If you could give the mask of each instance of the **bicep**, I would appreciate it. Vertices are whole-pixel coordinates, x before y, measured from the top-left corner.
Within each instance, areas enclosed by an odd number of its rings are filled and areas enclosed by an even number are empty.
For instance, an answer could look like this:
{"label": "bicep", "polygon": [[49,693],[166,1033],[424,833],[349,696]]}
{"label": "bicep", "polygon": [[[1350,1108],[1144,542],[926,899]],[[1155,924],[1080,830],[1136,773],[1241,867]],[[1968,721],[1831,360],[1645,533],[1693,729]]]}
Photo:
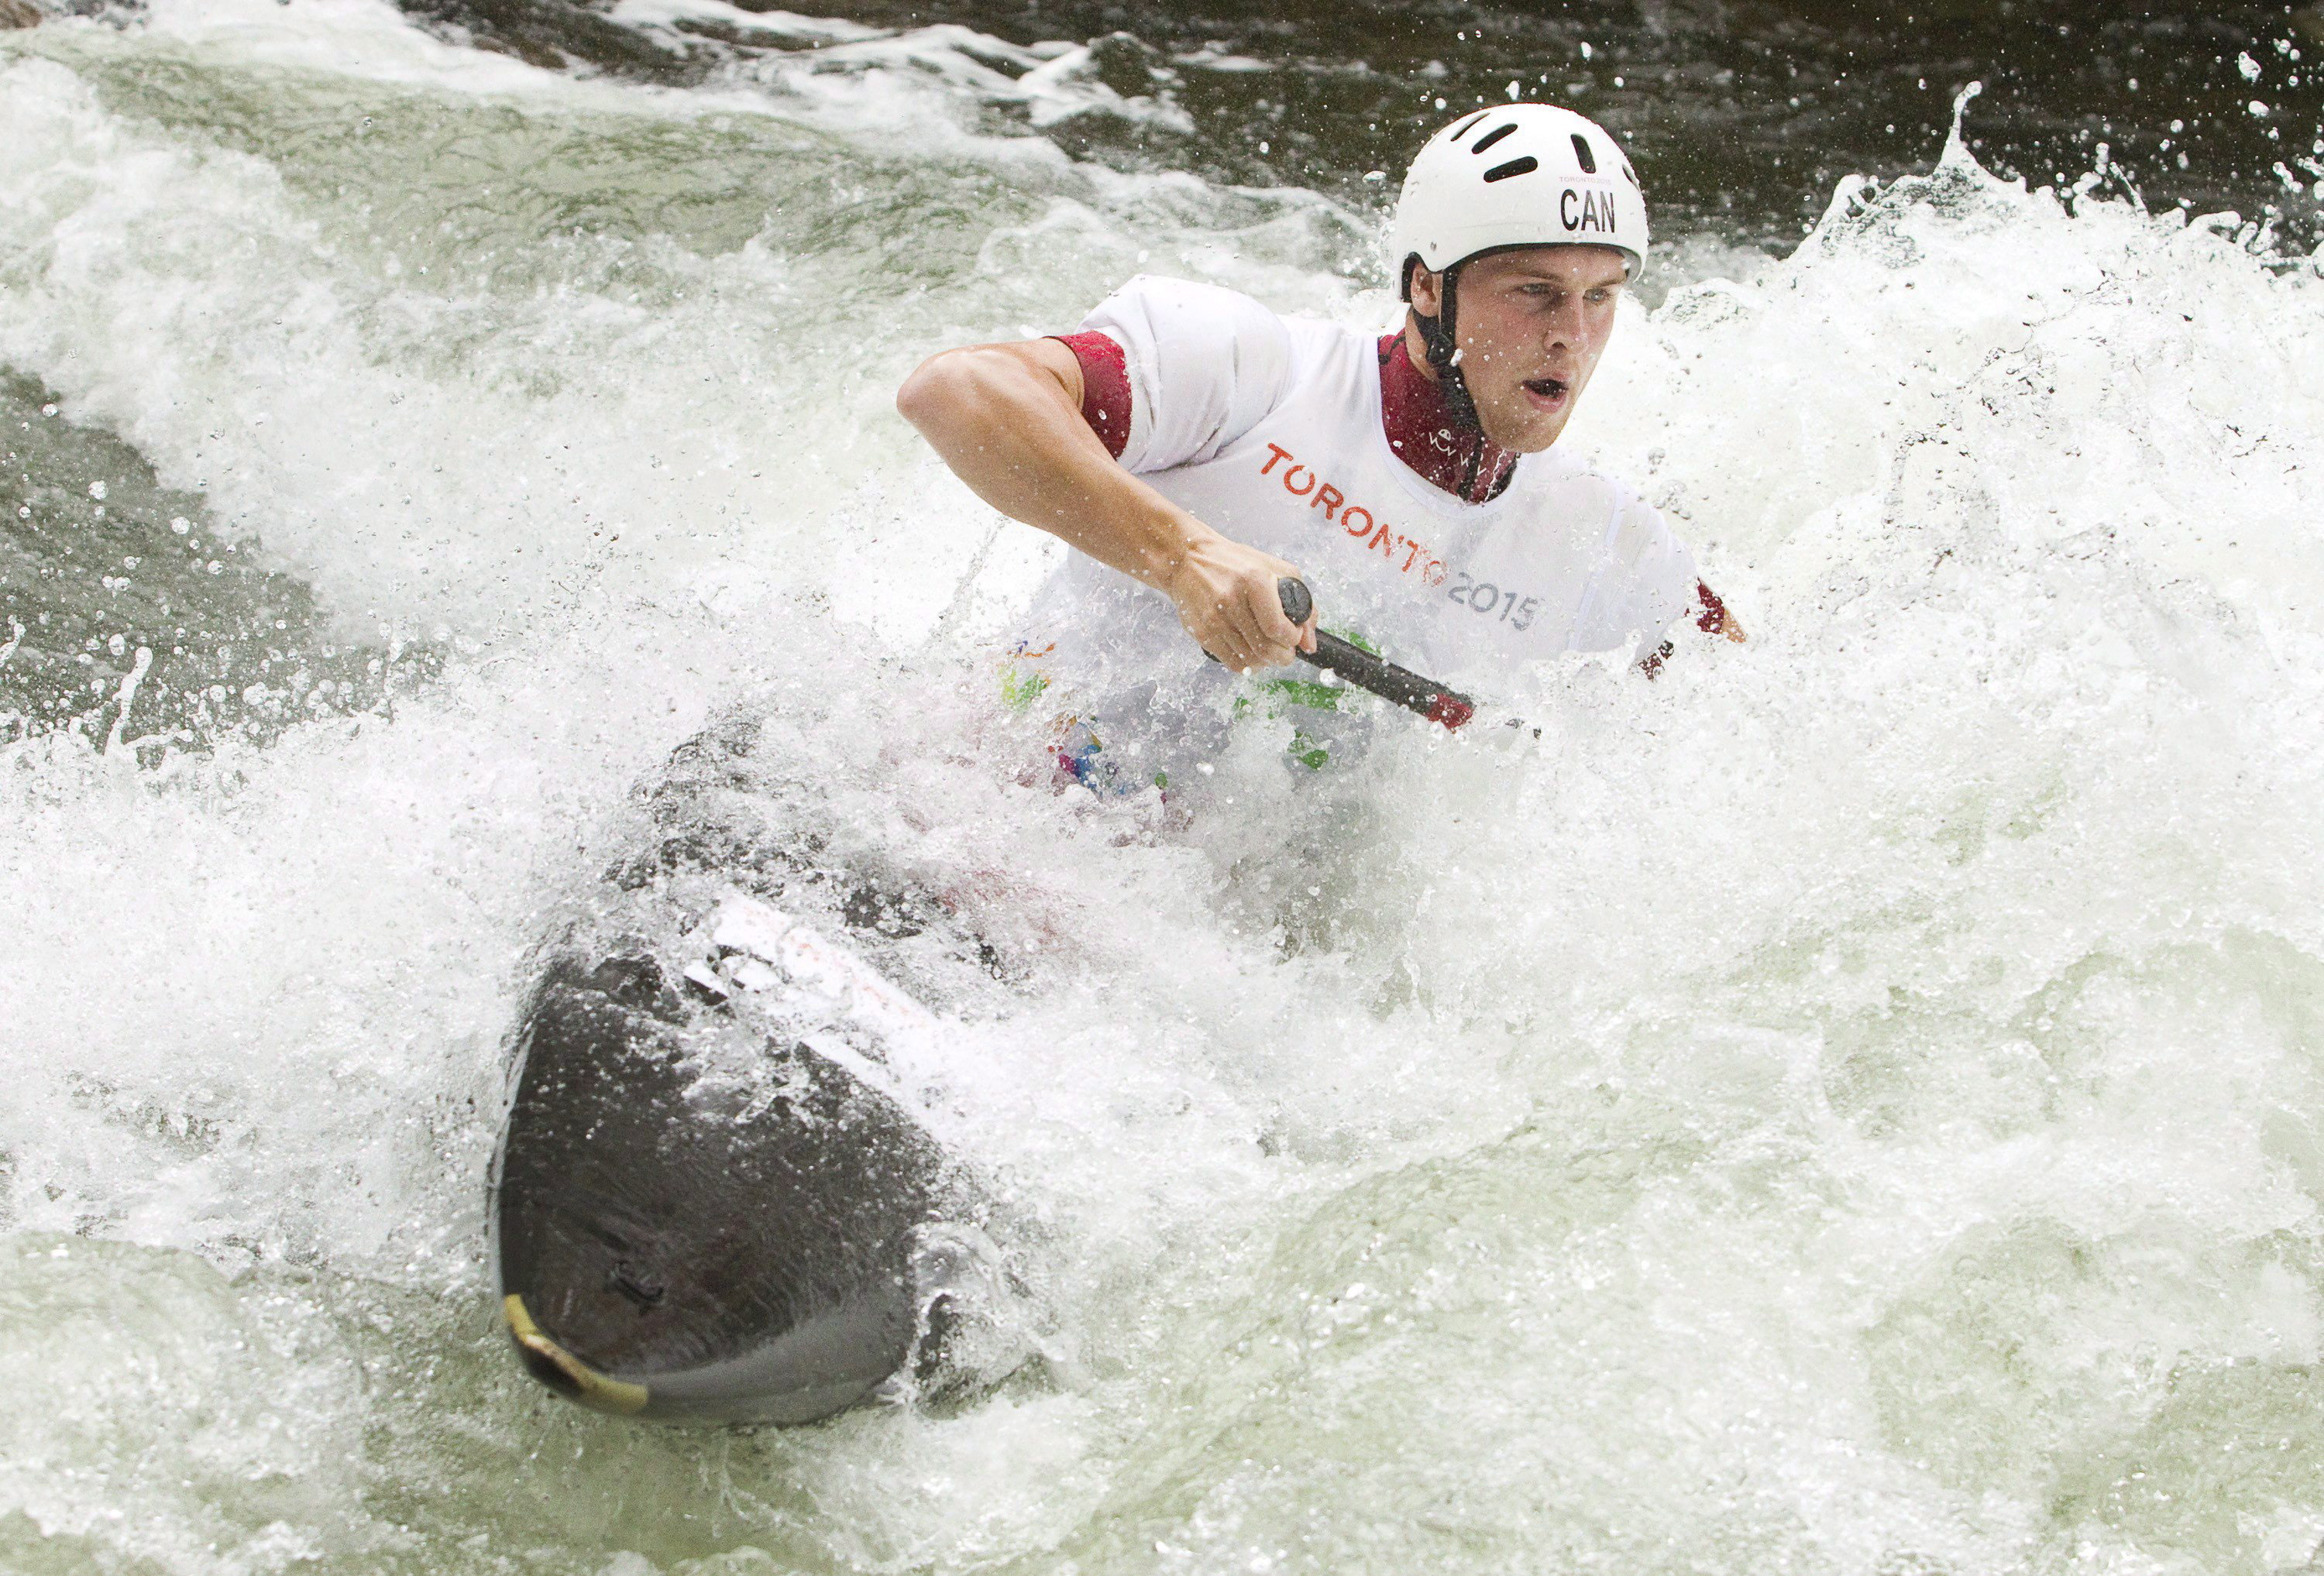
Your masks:
{"label": "bicep", "polygon": [[1028,399],[1078,412],[1083,396],[1083,374],[1076,358],[1067,347],[1049,338],[955,347],[933,355],[905,380],[897,395],[897,408],[915,427],[930,435],[991,414],[993,408]]}
{"label": "bicep", "polygon": [[1669,651],[1668,631],[1698,607],[1702,588],[1692,557],[1655,508],[1628,490],[1616,485],[1603,545],[1599,594],[1594,594],[1577,644],[1582,650],[1609,650],[1635,640],[1636,659],[1652,676]]}

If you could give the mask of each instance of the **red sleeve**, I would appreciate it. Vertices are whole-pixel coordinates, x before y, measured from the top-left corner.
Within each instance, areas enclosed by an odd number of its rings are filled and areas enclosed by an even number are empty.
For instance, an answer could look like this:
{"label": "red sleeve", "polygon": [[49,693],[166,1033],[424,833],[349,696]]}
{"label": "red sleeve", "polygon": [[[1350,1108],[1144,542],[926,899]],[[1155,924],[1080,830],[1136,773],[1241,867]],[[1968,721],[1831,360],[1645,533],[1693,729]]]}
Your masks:
{"label": "red sleeve", "polygon": [[[1694,613],[1696,625],[1706,633],[1724,634],[1731,641],[1740,641],[1743,637],[1737,629],[1721,599],[1704,583],[1697,580]],[[1656,650],[1640,661],[1638,667],[1649,679],[1655,677],[1674,649],[1673,642],[1665,640]]]}
{"label": "red sleeve", "polygon": [[1112,456],[1119,459],[1124,451],[1130,433],[1132,401],[1124,350],[1114,339],[1101,332],[1088,331],[1052,336],[1068,347],[1078,361],[1084,380],[1082,415]]}
{"label": "red sleeve", "polygon": [[1700,612],[1695,622],[1702,631],[1714,634],[1726,632],[1729,623],[1729,616],[1722,601],[1704,583],[1698,581],[1696,591]]}

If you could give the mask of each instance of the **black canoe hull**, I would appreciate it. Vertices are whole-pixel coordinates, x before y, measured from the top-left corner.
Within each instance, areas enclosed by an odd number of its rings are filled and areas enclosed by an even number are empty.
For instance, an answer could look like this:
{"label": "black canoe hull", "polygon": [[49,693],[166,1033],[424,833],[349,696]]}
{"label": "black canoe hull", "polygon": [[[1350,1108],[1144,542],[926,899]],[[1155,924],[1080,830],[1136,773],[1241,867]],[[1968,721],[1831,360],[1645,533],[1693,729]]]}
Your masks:
{"label": "black canoe hull", "polygon": [[[772,791],[757,777],[758,724],[733,718],[686,745],[640,797],[651,809],[650,841],[619,866],[536,987],[514,1038],[515,1085],[493,1169],[490,1212],[503,1306],[521,1361],[543,1383],[588,1406],[651,1420],[792,1424],[817,1420],[868,1398],[900,1371],[922,1380],[934,1374],[952,1313],[960,1241],[979,1236],[982,1194],[927,1128],[886,1061],[895,1037],[941,1042],[937,1022],[870,967],[852,944],[895,933],[896,901],[867,902],[851,873],[821,869],[791,823],[793,794]],[[771,899],[824,916],[814,927],[771,906]]]}
{"label": "black canoe hull", "polygon": [[613,963],[585,973],[570,963],[553,970],[539,989],[521,1034],[521,1074],[504,1134],[493,1202],[503,1304],[525,1365],[547,1384],[589,1405],[652,1419],[799,1424],[860,1402],[907,1362],[926,1321],[912,1264],[921,1231],[944,1216],[949,1167],[935,1141],[895,1097],[803,1045],[768,1045],[766,1074],[780,1092],[761,1100],[703,1089],[682,1029],[638,1001],[637,967]]}

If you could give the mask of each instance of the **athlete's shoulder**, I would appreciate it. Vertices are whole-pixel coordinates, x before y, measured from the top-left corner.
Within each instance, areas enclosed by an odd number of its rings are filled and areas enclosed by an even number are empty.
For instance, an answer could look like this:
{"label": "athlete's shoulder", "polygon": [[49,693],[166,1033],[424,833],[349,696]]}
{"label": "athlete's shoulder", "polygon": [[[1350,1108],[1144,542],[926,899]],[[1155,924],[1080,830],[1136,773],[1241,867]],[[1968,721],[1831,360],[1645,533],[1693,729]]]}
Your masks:
{"label": "athlete's shoulder", "polygon": [[1266,308],[1248,294],[1217,283],[1161,274],[1138,273],[1126,280],[1109,295],[1108,300],[1135,300],[1151,302],[1166,308],[1182,306],[1198,309],[1206,305],[1214,309]]}
{"label": "athlete's shoulder", "polygon": [[1142,273],[1124,282],[1090,312],[1084,327],[1111,332],[1126,329],[1125,338],[1164,346],[1231,348],[1240,355],[1264,357],[1271,353],[1299,363],[1334,350],[1370,346],[1375,336],[1367,331],[1303,313],[1281,313],[1244,292],[1216,283]]}
{"label": "athlete's shoulder", "polygon": [[1554,448],[1525,457],[1514,483],[1563,512],[1593,518],[1623,533],[1671,534],[1661,514],[1631,484],[1578,453]]}
{"label": "athlete's shoulder", "polygon": [[1693,562],[1691,552],[1658,509],[1627,482],[1578,456],[1553,450],[1527,457],[1519,471],[1531,493],[1508,518],[1506,529],[1539,550],[1563,551],[1582,567],[1596,588],[1589,602],[1600,618],[1612,621],[1600,630],[1588,617],[1578,634],[1591,649],[1616,642],[1630,624],[1659,630],[1677,614],[1678,598],[1692,585]]}
{"label": "athlete's shoulder", "polygon": [[1525,456],[1509,484],[1519,512],[1550,512],[1578,529],[1589,521],[1606,522],[1619,510],[1628,489],[1583,456],[1561,447]]}
{"label": "athlete's shoulder", "polygon": [[1088,316],[1083,328],[1105,334],[1124,347],[1132,394],[1130,438],[1121,460],[1132,471],[1161,470],[1212,456],[1279,406],[1288,395],[1303,361],[1300,337],[1280,315],[1246,294],[1213,283],[1141,274],[1124,284]]}
{"label": "athlete's shoulder", "polygon": [[1093,310],[1084,326],[1102,329],[1115,323],[1153,338],[1277,337],[1286,331],[1283,318],[1253,297],[1218,284],[1159,275],[1139,274],[1122,283]]}

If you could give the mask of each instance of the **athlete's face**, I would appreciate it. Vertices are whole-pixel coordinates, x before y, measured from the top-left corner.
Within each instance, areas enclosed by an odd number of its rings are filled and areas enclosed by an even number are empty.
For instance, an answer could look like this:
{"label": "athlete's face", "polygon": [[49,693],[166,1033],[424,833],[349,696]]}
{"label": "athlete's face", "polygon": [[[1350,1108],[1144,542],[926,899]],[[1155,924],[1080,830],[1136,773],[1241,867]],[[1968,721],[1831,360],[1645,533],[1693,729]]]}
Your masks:
{"label": "athlete's face", "polygon": [[[1487,438],[1503,448],[1524,453],[1546,449],[1560,437],[1608,342],[1627,271],[1623,253],[1608,246],[1562,244],[1503,251],[1476,260],[1459,272],[1454,326],[1461,368]],[[1438,315],[1442,305],[1442,277],[1416,268],[1412,283],[1413,307],[1424,315]]]}

